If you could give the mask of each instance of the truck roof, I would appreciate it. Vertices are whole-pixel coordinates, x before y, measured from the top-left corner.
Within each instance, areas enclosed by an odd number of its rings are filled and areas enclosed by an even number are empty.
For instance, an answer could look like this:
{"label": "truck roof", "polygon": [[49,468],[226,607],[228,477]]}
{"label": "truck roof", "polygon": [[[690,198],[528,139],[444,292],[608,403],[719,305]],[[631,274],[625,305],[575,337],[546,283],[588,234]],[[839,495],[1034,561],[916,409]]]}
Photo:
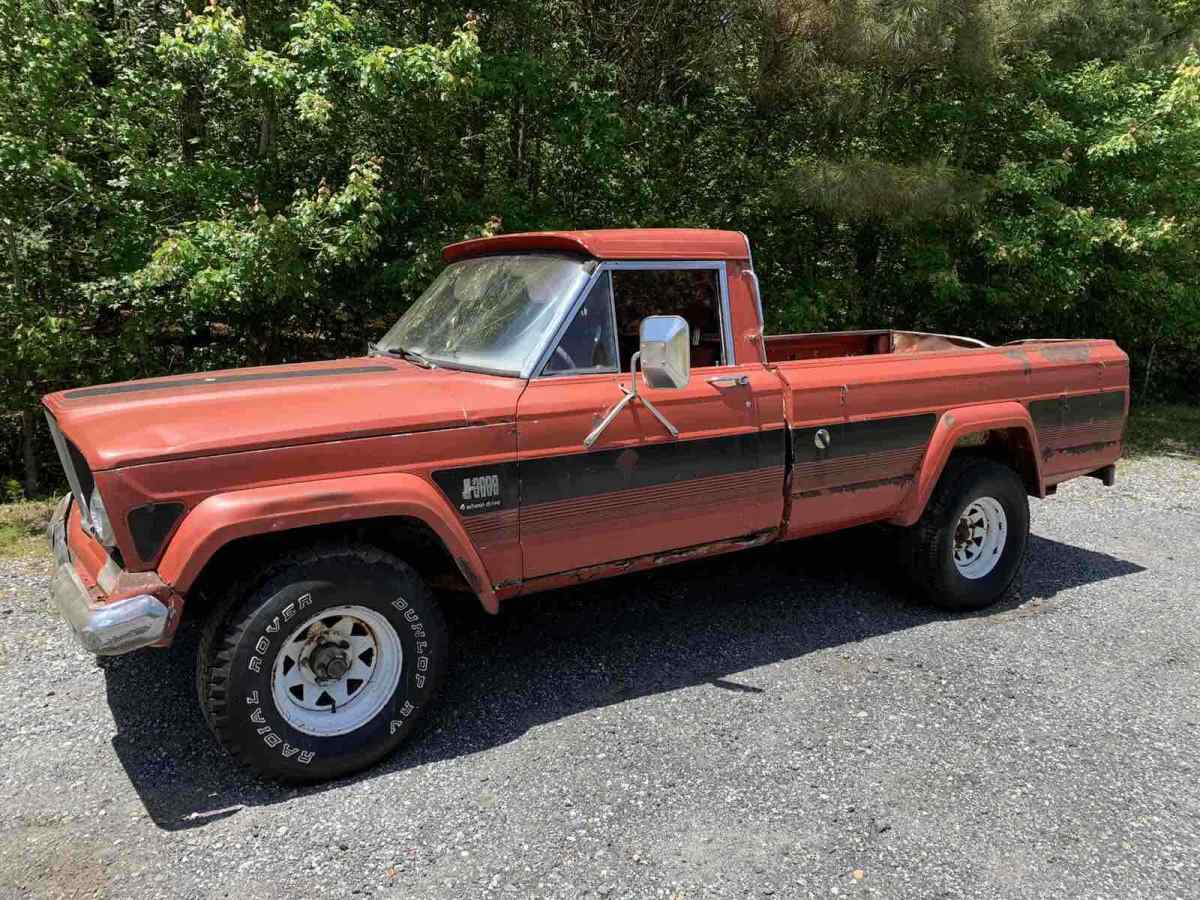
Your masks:
{"label": "truck roof", "polygon": [[748,239],[740,232],[709,229],[649,228],[645,229],[611,229],[580,231],[551,231],[507,234],[458,242],[443,249],[443,259],[449,263],[476,256],[513,252],[546,251],[577,253],[598,259],[667,260],[702,259],[748,259],[750,254]]}

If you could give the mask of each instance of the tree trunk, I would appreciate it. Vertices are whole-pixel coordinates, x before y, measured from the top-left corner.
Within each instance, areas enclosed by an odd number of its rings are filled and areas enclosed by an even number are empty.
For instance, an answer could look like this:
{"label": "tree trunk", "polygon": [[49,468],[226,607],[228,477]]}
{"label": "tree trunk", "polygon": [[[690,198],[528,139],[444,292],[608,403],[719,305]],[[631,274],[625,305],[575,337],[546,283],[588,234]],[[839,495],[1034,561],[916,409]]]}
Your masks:
{"label": "tree trunk", "polygon": [[876,277],[882,243],[881,229],[873,222],[867,222],[859,226],[854,237],[855,267],[860,286],[859,297],[860,306],[853,327],[867,327],[865,321],[872,311],[876,285]]}
{"label": "tree trunk", "polygon": [[[263,108],[260,116],[257,155],[257,170],[255,174],[256,188],[260,201],[273,181],[274,171],[274,155],[276,111],[274,96],[268,92],[263,99]],[[273,211],[274,205],[268,201],[268,208]],[[269,201],[275,198],[268,198]]]}
{"label": "tree trunk", "polygon": [[540,149],[540,143],[535,137],[530,141],[528,179],[528,190],[531,203],[536,204],[541,182]]}
{"label": "tree trunk", "polygon": [[[185,164],[192,165],[195,161],[197,148],[203,139],[205,131],[202,105],[203,99],[203,92],[196,73],[188,73],[180,101],[179,120],[179,130],[181,146],[181,155]],[[205,0],[187,0],[186,6],[194,16],[202,14],[206,8]]]}
{"label": "tree trunk", "polygon": [[1148,402],[1149,393],[1151,385],[1151,379],[1154,363],[1155,353],[1158,341],[1158,336],[1151,343],[1144,375],[1141,400],[1143,403]]}
{"label": "tree trunk", "polygon": [[22,453],[24,468],[24,491],[27,498],[35,497],[39,490],[39,470],[36,452],[35,435],[35,413],[29,409],[21,411]]}
{"label": "tree trunk", "polygon": [[526,116],[525,101],[523,97],[518,97],[513,100],[511,108],[509,136],[510,151],[509,168],[509,177],[511,182],[517,182],[521,177],[525,168],[526,140]]}
{"label": "tree trunk", "polygon": [[201,90],[198,84],[188,84],[185,88],[181,101],[180,118],[180,131],[181,153],[183,161],[190,166],[195,160],[197,147],[203,136],[203,119],[201,109]]}
{"label": "tree trunk", "polygon": [[482,204],[486,194],[487,178],[487,161],[486,124],[482,102],[475,102],[467,118],[467,138],[473,163],[472,175],[467,182],[467,196],[477,204]]}
{"label": "tree trunk", "polygon": [[[24,489],[27,497],[35,496],[39,486],[39,475],[34,436],[35,420],[34,411],[24,409],[21,413],[21,440],[24,469]],[[28,301],[25,295],[26,288],[20,249],[15,224],[10,221],[7,232],[10,267],[14,296],[18,306]]]}

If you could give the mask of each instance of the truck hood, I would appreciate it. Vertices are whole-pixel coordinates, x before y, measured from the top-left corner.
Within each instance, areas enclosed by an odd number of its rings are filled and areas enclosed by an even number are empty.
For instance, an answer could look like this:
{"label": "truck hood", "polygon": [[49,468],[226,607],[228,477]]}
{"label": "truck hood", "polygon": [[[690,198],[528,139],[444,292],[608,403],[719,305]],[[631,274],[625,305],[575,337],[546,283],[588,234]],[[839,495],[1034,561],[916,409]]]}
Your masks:
{"label": "truck hood", "polygon": [[370,436],[453,428],[513,420],[517,398],[524,383],[517,379],[443,369],[428,370],[387,356],[225,370],[72,389],[47,395],[42,401],[68,438],[76,445],[94,471],[147,462]]}

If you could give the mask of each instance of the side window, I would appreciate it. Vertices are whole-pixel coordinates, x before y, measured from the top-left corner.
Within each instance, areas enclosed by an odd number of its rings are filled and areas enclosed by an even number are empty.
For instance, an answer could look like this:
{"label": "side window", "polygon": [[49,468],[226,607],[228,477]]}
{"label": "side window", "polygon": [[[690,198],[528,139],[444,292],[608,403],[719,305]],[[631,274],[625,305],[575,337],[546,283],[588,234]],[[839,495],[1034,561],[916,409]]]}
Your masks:
{"label": "side window", "polygon": [[618,371],[617,349],[613,324],[612,289],[610,274],[605,271],[597,281],[545,366],[543,375],[609,373]]}
{"label": "side window", "polygon": [[638,349],[640,324],[643,318],[653,315],[679,315],[686,319],[690,327],[692,368],[718,366],[723,363],[724,349],[720,309],[720,283],[717,269],[617,269],[612,272],[620,366],[622,371],[627,371],[630,358]]}

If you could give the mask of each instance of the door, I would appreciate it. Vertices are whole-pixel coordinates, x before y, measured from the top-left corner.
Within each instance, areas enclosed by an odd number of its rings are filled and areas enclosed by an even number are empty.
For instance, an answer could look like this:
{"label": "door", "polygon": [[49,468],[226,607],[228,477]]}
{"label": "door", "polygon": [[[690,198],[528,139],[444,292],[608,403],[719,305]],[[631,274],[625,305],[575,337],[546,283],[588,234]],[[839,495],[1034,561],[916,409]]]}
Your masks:
{"label": "door", "polygon": [[[517,413],[520,492],[520,532],[526,579],[732,538],[778,527],[782,516],[785,436],[782,429],[760,430],[757,398],[767,393],[778,396],[781,383],[758,362],[739,365],[733,361],[723,263],[608,263],[599,269],[573,315],[520,399]],[[682,389],[650,389],[639,377],[639,389],[679,431],[674,438],[646,406],[635,400],[616,417],[588,450],[583,441],[623,396],[620,385],[629,386],[628,359],[636,348],[636,331],[642,317],[653,314],[683,314],[691,327],[693,364],[689,384]]]}

